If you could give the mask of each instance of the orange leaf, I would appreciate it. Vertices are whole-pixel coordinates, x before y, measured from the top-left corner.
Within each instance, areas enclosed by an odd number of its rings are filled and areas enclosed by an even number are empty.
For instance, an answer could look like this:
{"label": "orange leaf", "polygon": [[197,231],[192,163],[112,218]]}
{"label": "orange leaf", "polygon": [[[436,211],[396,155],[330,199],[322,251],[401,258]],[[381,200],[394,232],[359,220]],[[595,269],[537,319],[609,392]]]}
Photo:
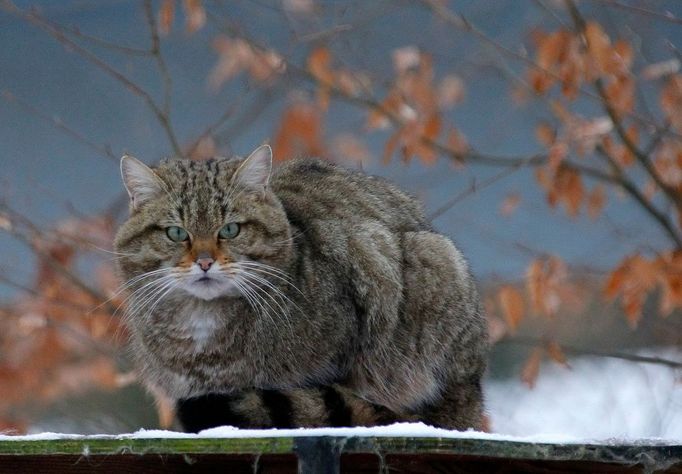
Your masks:
{"label": "orange leaf", "polygon": [[564,262],[556,256],[551,256],[533,260],[529,266],[526,273],[526,287],[529,298],[534,311],[545,315],[551,317],[555,315],[561,303],[562,290],[566,289],[566,268]]}
{"label": "orange leaf", "polygon": [[488,338],[491,345],[496,343],[502,339],[507,335],[509,328],[507,324],[501,319],[497,317],[492,317],[488,316]]}
{"label": "orange leaf", "polygon": [[369,162],[371,155],[365,143],[350,133],[343,133],[332,139],[331,147],[336,157],[346,160],[348,159],[362,163]]}
{"label": "orange leaf", "polygon": [[469,145],[467,141],[465,136],[456,128],[452,127],[448,135],[447,141],[448,147],[457,157],[464,157],[469,150]]}
{"label": "orange leaf", "polygon": [[318,103],[323,110],[327,109],[329,102],[329,88],[334,82],[334,74],[331,68],[331,54],[328,48],[324,47],[318,47],[312,51],[307,61],[307,67],[309,71],[315,78],[319,82],[317,94],[318,98]]}
{"label": "orange leaf", "polygon": [[678,131],[682,129],[682,74],[675,74],[667,80],[665,85],[661,91],[659,102],[665,114],[672,124]]}
{"label": "orange leaf", "polygon": [[531,353],[525,363],[521,373],[521,379],[530,389],[534,388],[538,377],[543,355],[543,349],[540,347],[536,347]]}
{"label": "orange leaf", "polygon": [[504,317],[512,333],[516,331],[521,320],[523,319],[525,311],[525,304],[522,296],[518,290],[511,286],[506,285],[501,287],[498,293],[498,300]]}
{"label": "orange leaf", "polygon": [[565,355],[559,344],[554,341],[549,341],[545,348],[546,352],[550,359],[563,366],[570,368]]}
{"label": "orange leaf", "polygon": [[159,18],[159,32],[164,35],[170,34],[171,29],[174,18],[174,14],[175,4],[174,0],[162,0],[158,16]]}
{"label": "orange leaf", "polygon": [[649,260],[638,254],[634,254],[625,258],[621,263],[609,276],[604,291],[605,295],[611,299],[620,293],[622,300],[622,308],[629,323],[633,328],[637,326],[642,314],[643,306],[649,293],[653,291],[664,275],[665,266],[664,261],[658,258]]}
{"label": "orange leaf", "polygon": [[547,147],[553,146],[556,138],[556,132],[548,123],[542,122],[537,126],[535,131],[538,142]]}
{"label": "orange leaf", "polygon": [[395,71],[399,74],[402,74],[412,69],[416,69],[420,64],[421,56],[419,49],[415,46],[407,46],[393,50],[392,55],[393,62]]}
{"label": "orange leaf", "polygon": [[326,154],[322,136],[322,118],[318,108],[313,104],[303,101],[298,101],[288,107],[284,112],[280,120],[279,128],[275,136],[273,147],[275,161],[281,161],[299,157],[322,157]]}
{"label": "orange leaf", "polygon": [[673,74],[679,71],[681,65],[680,60],[676,58],[648,65],[642,70],[641,75],[645,80],[654,80],[669,75]]}
{"label": "orange leaf", "polygon": [[586,24],[584,32],[588,48],[588,51],[592,60],[592,64],[600,75],[609,69],[609,64],[611,53],[611,43],[608,36],[597,22],[593,21],[590,21]]}
{"label": "orange leaf", "polygon": [[441,81],[438,87],[438,102],[441,107],[446,108],[451,107],[461,102],[464,97],[464,83],[459,76],[452,74],[444,77]]}
{"label": "orange leaf", "polygon": [[206,21],[206,13],[201,1],[202,0],[183,0],[183,5],[186,17],[186,28],[188,33],[193,33],[203,27]]}
{"label": "orange leaf", "polygon": [[592,219],[596,219],[600,214],[606,202],[606,192],[604,186],[600,184],[596,184],[587,198],[587,206],[588,214]]}
{"label": "orange leaf", "polygon": [[505,198],[500,207],[500,214],[504,216],[510,216],[517,208],[521,200],[520,194],[516,193],[509,193]]}

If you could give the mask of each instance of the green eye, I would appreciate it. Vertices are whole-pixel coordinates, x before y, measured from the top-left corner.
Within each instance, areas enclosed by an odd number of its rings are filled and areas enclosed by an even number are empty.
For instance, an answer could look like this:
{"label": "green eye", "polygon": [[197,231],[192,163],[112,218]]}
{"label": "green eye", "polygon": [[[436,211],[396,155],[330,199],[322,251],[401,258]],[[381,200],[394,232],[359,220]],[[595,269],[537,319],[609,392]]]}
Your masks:
{"label": "green eye", "polygon": [[222,227],[219,232],[219,237],[223,239],[230,239],[234,238],[238,235],[240,231],[240,227],[239,223],[231,222]]}
{"label": "green eye", "polygon": [[176,226],[171,226],[166,228],[166,234],[172,241],[177,242],[182,242],[188,240],[189,236],[186,230],[180,227]]}

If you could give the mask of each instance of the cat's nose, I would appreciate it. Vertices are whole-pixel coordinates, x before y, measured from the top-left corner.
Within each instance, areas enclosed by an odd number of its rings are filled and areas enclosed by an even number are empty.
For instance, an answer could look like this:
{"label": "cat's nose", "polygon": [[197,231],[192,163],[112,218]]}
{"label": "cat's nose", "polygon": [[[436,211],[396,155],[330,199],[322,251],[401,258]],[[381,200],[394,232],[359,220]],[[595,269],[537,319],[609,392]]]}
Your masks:
{"label": "cat's nose", "polygon": [[210,257],[201,257],[196,260],[196,262],[204,272],[208,271],[211,266],[214,262],[214,259]]}

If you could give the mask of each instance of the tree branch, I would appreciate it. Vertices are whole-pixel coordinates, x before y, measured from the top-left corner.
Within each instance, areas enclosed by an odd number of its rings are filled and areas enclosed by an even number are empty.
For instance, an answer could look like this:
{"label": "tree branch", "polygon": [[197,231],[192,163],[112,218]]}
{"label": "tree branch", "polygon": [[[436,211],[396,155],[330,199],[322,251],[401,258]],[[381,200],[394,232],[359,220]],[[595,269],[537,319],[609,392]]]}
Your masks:
{"label": "tree branch", "polygon": [[[560,344],[561,349],[566,353],[572,355],[585,355],[603,357],[624,360],[632,362],[661,365],[675,369],[682,369],[682,361],[678,361],[655,356],[644,356],[630,353],[605,351],[593,349],[580,348],[568,345]],[[529,346],[537,347],[538,346],[544,346],[548,341],[544,339],[526,337],[522,338],[501,339],[497,344],[507,344]]]}
{"label": "tree branch", "polygon": [[[452,11],[445,6],[445,3],[437,0],[417,0],[431,10],[434,14],[447,23],[462,31],[469,33],[504,54],[519,60],[531,67],[546,74],[559,82],[563,82],[563,78],[559,75],[542,67],[526,55],[517,52],[500,43],[489,37],[462,15]],[[648,118],[629,110],[626,114],[641,123],[656,127],[658,126]],[[586,97],[599,102],[605,101],[602,97],[583,88],[578,88],[579,92]],[[677,136],[682,136],[676,133],[670,132]]]}
{"label": "tree branch", "polygon": [[64,31],[48,22],[36,12],[23,10],[17,7],[9,0],[1,0],[0,6],[7,12],[25,20],[43,30],[60,43],[79,54],[83,58],[122,84],[132,92],[143,100],[152,112],[165,132],[175,154],[182,157],[182,152],[168,116],[164,112],[156,103],[148,92],[87,49],[67,37]]}
{"label": "tree branch", "polygon": [[[673,188],[665,183],[655,169],[647,154],[641,151],[628,135],[623,125],[620,114],[625,111],[616,109],[609,99],[603,81],[601,77],[597,77],[593,82],[594,86],[602,100],[602,104],[605,111],[613,123],[615,131],[627,149],[637,160],[656,184],[676,206],[677,208],[682,209],[682,196]],[[574,23],[575,31],[581,35],[583,43],[588,49],[590,47],[588,39],[584,33],[586,25],[584,18],[575,4],[572,0],[565,0]]]}
{"label": "tree branch", "polygon": [[102,156],[117,163],[120,159],[114,155],[109,145],[102,146],[93,142],[79,132],[71,128],[60,119],[54,115],[50,116],[26,101],[18,97],[13,93],[7,90],[3,90],[1,94],[4,100],[8,102],[15,103],[31,114],[50,124],[56,128],[97,153]]}

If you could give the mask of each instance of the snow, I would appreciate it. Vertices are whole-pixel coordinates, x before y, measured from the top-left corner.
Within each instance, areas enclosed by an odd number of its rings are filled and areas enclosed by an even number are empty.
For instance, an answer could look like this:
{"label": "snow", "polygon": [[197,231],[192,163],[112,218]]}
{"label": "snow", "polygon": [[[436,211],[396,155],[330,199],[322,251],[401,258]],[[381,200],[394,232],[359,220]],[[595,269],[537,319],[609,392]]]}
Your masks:
{"label": "snow", "polygon": [[[571,369],[550,363],[543,364],[535,387],[531,390],[518,379],[499,381],[488,381],[484,389],[486,394],[486,404],[491,415],[493,432],[519,436],[539,436],[543,433],[558,433],[577,438],[608,439],[613,437],[629,439],[658,438],[682,441],[682,371],[655,364],[644,364],[609,358],[582,357],[570,359]],[[682,361],[682,353],[674,350],[658,351],[654,353],[643,353],[643,355],[655,355],[671,360]]]}
{"label": "snow", "polygon": [[[421,423],[401,423],[379,427],[249,430],[242,430],[231,427],[219,427],[192,434],[161,430],[140,430],[129,434],[88,436],[47,432],[23,436],[0,435],[0,441],[17,440],[169,438],[252,438],[304,436],[370,437],[432,437],[563,444],[651,444],[682,445],[682,384],[680,380],[680,371],[659,365],[634,363],[615,359],[585,357],[571,359],[571,369],[548,363],[543,365],[535,387],[531,389],[522,384],[518,378],[507,380],[488,380],[485,385],[486,404],[494,433],[467,431],[461,432],[435,428]],[[652,354],[674,360],[682,360],[680,351],[669,350]]]}
{"label": "snow", "polygon": [[[170,438],[198,439],[205,438],[252,438],[332,436],[337,437],[431,437],[457,439],[471,439],[537,443],[573,444],[589,442],[593,444],[621,444],[625,442],[632,443],[633,440],[612,439],[599,441],[558,434],[545,434],[529,436],[517,436],[471,431],[459,431],[440,429],[420,423],[397,423],[389,426],[371,427],[296,429],[243,430],[228,426],[209,429],[196,434],[162,430],[139,430],[133,433],[114,435],[92,435],[88,436],[74,434],[44,433],[22,436],[0,435],[0,441],[75,440],[106,439],[147,439]],[[664,445],[677,443],[661,439],[649,439],[646,443]]]}

